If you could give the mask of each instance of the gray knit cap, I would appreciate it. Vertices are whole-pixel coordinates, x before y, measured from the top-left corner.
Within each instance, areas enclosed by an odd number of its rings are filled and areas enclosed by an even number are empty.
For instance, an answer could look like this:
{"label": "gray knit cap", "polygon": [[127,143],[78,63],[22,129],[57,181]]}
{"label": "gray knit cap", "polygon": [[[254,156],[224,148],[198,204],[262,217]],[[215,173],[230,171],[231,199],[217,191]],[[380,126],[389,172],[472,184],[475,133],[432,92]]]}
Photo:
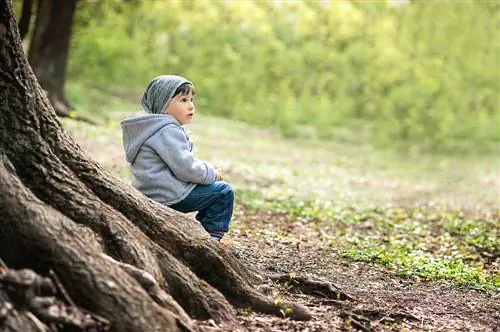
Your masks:
{"label": "gray knit cap", "polygon": [[151,80],[144,92],[141,101],[141,105],[146,112],[154,114],[159,114],[163,113],[170,103],[177,88],[186,83],[192,84],[191,82],[181,76],[173,75],[162,75]]}

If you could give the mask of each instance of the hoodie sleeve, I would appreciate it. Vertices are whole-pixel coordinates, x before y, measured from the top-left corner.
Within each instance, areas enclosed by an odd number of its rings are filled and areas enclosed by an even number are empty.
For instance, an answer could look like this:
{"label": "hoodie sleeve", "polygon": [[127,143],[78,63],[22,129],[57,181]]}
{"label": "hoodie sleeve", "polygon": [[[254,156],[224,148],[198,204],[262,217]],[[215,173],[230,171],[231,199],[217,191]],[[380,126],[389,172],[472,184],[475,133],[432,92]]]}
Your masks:
{"label": "hoodie sleeve", "polygon": [[188,143],[185,135],[180,127],[172,125],[168,125],[155,135],[152,140],[151,145],[157,152],[162,159],[168,166],[177,178],[183,181],[188,182],[207,185],[215,182],[215,172],[213,167],[208,163],[204,161],[196,159],[188,147]]}

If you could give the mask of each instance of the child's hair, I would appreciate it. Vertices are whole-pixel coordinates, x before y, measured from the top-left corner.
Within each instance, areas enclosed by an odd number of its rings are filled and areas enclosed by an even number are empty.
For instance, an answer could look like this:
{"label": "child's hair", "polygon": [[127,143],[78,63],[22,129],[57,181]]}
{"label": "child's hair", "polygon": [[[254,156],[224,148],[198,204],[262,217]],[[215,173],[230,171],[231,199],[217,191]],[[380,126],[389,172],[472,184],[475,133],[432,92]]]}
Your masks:
{"label": "child's hair", "polygon": [[184,83],[177,88],[174,93],[173,96],[174,97],[178,95],[186,95],[190,93],[191,92],[194,96],[196,93],[196,91],[194,87],[191,83],[187,82],[185,83]]}

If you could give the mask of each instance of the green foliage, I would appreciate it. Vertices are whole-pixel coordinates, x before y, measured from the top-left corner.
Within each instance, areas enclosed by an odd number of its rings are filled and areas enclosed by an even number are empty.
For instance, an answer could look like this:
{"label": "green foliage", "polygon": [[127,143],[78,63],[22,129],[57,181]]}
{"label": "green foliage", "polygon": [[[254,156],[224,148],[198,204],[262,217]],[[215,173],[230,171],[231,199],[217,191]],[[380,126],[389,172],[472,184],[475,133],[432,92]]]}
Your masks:
{"label": "green foliage", "polygon": [[[243,120],[253,124],[276,127],[287,136],[315,136],[325,139],[371,140],[380,146],[406,146],[409,141],[421,148],[447,150],[485,150],[500,141],[499,58],[500,54],[499,33],[500,12],[497,4],[468,1],[417,1],[406,6],[395,8],[387,7],[383,1],[336,1],[331,3],[307,1],[147,1],[131,4],[123,2],[79,2],[77,21],[72,47],[70,73],[72,79],[100,86],[122,86],[130,88],[138,98],[148,81],[156,75],[167,73],[181,74],[194,81],[199,92],[197,106],[202,113]],[[342,128],[348,128],[357,134],[346,137]]]}

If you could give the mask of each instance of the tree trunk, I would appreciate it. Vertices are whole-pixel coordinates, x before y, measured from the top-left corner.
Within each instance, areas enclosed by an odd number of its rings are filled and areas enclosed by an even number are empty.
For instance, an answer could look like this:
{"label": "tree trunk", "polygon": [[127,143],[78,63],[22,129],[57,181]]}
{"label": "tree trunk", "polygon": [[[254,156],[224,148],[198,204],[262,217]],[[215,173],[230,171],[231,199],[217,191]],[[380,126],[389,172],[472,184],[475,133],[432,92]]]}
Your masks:
{"label": "tree trunk", "polygon": [[29,31],[30,22],[31,22],[32,9],[33,5],[32,0],[24,0],[23,2],[22,9],[21,18],[20,18],[18,26],[21,38],[22,39],[24,39]]}
{"label": "tree trunk", "polygon": [[76,0],[39,0],[37,7],[35,25],[28,55],[29,62],[40,84],[50,95],[53,94],[69,108],[69,102],[65,99],[64,89],[66,81],[66,74],[69,51],[69,47],[72,33],[73,20],[76,7]]}
{"label": "tree trunk", "polygon": [[[96,123],[84,117],[71,114],[72,108],[65,94],[65,89],[68,59],[75,11],[76,11],[76,0],[39,0],[37,6],[35,24],[28,52],[28,60],[40,84],[45,91],[57,115],[64,117],[73,117],[91,123]],[[24,7],[31,0],[25,0],[23,7],[24,14]]]}
{"label": "tree trunk", "polygon": [[114,331],[191,331],[197,328],[191,319],[213,319],[219,322],[234,322],[235,308],[251,308],[255,311],[289,316],[293,319],[310,319],[306,309],[291,304],[275,303],[256,290],[259,278],[210,238],[196,221],[150,200],[91,160],[63,128],[31,69],[22,50],[20,36],[12,12],[10,0],[0,0],[0,124],[0,255],[11,269],[29,268],[43,275],[53,270],[76,305],[109,320]]}

